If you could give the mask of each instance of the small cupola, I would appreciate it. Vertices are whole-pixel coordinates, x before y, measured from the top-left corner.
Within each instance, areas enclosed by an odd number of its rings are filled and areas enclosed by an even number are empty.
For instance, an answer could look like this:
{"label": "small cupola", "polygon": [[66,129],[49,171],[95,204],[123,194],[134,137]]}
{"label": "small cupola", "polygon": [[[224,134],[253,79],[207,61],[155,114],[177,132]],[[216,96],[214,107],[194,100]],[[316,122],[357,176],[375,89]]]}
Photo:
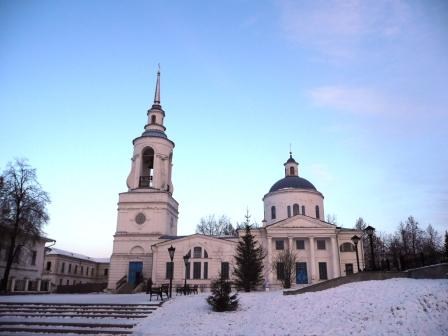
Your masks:
{"label": "small cupola", "polygon": [[285,177],[288,176],[298,176],[298,165],[299,165],[292,156],[292,152],[290,152],[290,156],[288,160],[284,163],[285,169]]}

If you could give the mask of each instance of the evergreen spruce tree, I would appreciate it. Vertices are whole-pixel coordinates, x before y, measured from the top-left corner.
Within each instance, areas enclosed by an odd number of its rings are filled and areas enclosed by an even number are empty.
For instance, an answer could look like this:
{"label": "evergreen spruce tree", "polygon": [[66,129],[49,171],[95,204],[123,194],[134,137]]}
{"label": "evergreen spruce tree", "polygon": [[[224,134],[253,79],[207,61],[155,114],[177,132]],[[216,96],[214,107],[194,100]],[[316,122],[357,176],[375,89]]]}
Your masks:
{"label": "evergreen spruce tree", "polygon": [[248,211],[245,216],[245,220],[244,225],[245,235],[240,238],[236,251],[236,257],[235,255],[236,265],[234,271],[235,280],[234,283],[238,289],[242,289],[246,292],[249,292],[262,284],[263,280],[263,266],[264,252],[262,248],[255,239],[251,232],[250,216]]}

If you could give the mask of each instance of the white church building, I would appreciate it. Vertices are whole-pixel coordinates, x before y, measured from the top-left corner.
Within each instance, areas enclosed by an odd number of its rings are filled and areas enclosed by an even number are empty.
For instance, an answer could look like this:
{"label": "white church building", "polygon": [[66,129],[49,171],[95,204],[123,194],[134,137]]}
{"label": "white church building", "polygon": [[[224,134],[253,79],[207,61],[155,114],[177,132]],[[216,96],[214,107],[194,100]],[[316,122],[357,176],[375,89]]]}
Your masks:
{"label": "white church building", "polygon": [[[172,271],[174,285],[183,284],[186,278],[191,285],[209,286],[211,280],[217,277],[220,272],[223,277],[231,279],[235,263],[234,258],[238,237],[218,237],[196,234],[185,236],[177,236],[178,210],[179,203],[173,198],[172,172],[174,143],[166,136],[164,122],[165,112],[162,108],[160,98],[160,72],[158,72],[155,92],[154,103],[147,113],[148,119],[142,134],[133,140],[133,152],[131,170],[127,180],[128,191],[119,194],[117,224],[109,270],[108,287],[109,291],[116,291],[118,283],[136,284],[139,280],[151,278],[154,284],[168,283]],[[263,199],[264,207],[264,218],[262,227],[251,229],[253,233],[266,252],[264,263],[265,286],[276,287],[281,286],[280,275],[273,269],[277,254],[286,249],[292,250],[297,256],[295,272],[295,284],[310,284],[333,278],[358,272],[355,249],[351,239],[354,235],[360,236],[361,232],[336,226],[325,221],[324,204],[324,197],[311,182],[299,176],[299,165],[291,155],[284,164],[284,177],[274,183]],[[363,248],[360,241],[358,248],[360,269],[364,269]],[[171,245],[175,248],[175,252],[172,270],[168,250]],[[190,255],[189,263],[185,266],[183,256]]]}

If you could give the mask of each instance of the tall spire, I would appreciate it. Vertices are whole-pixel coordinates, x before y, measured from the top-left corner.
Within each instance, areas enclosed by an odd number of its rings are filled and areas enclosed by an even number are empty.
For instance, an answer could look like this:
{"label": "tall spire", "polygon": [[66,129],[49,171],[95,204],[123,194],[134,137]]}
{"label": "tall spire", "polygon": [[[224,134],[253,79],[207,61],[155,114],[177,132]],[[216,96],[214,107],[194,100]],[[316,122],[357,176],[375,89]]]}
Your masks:
{"label": "tall spire", "polygon": [[156,84],[154,100],[154,104],[159,105],[160,105],[160,65],[159,63],[157,75],[157,80]]}

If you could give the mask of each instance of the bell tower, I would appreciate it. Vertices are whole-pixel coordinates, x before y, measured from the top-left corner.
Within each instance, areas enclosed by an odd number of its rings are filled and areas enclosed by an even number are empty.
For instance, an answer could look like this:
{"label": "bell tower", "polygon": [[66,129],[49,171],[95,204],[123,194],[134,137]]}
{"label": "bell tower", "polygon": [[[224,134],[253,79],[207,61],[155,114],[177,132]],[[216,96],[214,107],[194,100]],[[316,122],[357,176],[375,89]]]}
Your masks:
{"label": "bell tower", "polygon": [[130,284],[142,277],[147,278],[151,276],[153,260],[151,246],[160,241],[161,236],[177,236],[178,204],[173,197],[172,169],[174,142],[168,138],[164,124],[165,112],[161,106],[160,93],[160,69],[157,76],[154,101],[151,107],[147,112],[147,121],[142,134],[133,140],[133,154],[131,160],[131,169],[126,182],[128,190],[119,194],[118,210],[116,231],[114,238],[109,275],[108,289],[115,290],[117,282],[125,276]]}
{"label": "bell tower", "polygon": [[174,142],[170,141],[165,133],[164,119],[165,113],[160,103],[160,71],[158,71],[153,105],[147,112],[148,119],[141,136],[133,140],[134,149],[131,170],[127,180],[128,190],[149,189],[146,191],[166,191],[172,195],[173,187],[171,179],[172,161]]}

